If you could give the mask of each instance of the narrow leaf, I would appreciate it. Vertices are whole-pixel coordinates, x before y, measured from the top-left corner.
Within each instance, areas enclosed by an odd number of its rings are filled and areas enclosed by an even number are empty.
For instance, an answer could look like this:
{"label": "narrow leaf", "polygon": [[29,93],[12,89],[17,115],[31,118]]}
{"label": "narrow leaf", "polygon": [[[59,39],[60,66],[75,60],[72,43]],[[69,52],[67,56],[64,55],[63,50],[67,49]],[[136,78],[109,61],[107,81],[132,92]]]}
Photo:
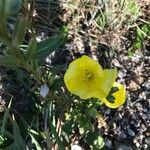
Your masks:
{"label": "narrow leaf", "polygon": [[38,59],[44,59],[57,49],[63,42],[65,38],[65,36],[61,34],[62,35],[56,35],[49,38],[45,40],[38,43],[37,46],[37,51],[34,53],[33,53],[32,57]]}
{"label": "narrow leaf", "polygon": [[26,31],[26,21],[24,17],[20,16],[21,17],[18,17],[15,27],[15,29],[12,37],[12,41],[14,46],[18,46],[18,45],[22,44],[23,40],[24,40],[24,36]]}
{"label": "narrow leaf", "polygon": [[15,145],[18,150],[26,150],[26,145],[21,135],[20,136],[20,132],[17,122],[13,119],[12,123],[13,127],[14,144],[15,144]]}
{"label": "narrow leaf", "polygon": [[50,120],[49,122],[51,129],[52,132],[55,138],[58,145],[59,149],[64,150],[65,150],[63,143],[60,138],[57,132],[56,131],[55,127],[54,126]]}
{"label": "narrow leaf", "polygon": [[3,135],[5,131],[5,129],[9,115],[10,107],[11,107],[12,99],[11,99],[9,103],[8,108],[6,111],[4,115],[3,122],[1,129],[1,134]]}
{"label": "narrow leaf", "polygon": [[26,58],[29,62],[30,61],[32,54],[36,52],[37,48],[37,42],[35,38],[32,38],[29,42],[26,54]]}
{"label": "narrow leaf", "polygon": [[34,137],[34,135],[33,137],[31,133],[30,136],[32,140],[32,143],[35,144],[37,150],[42,150],[41,146],[39,144]]}
{"label": "narrow leaf", "polygon": [[13,56],[0,56],[0,66],[19,66],[20,60],[17,58]]}

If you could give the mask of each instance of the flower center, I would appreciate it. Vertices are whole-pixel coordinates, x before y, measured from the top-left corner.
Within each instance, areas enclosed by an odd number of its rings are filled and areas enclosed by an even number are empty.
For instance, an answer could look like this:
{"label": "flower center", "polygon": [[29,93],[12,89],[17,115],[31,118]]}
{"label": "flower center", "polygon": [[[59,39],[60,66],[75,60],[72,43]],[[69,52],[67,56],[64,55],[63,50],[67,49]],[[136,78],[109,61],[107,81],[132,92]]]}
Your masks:
{"label": "flower center", "polygon": [[92,80],[94,77],[93,73],[89,72],[91,71],[85,70],[85,78],[88,80]]}

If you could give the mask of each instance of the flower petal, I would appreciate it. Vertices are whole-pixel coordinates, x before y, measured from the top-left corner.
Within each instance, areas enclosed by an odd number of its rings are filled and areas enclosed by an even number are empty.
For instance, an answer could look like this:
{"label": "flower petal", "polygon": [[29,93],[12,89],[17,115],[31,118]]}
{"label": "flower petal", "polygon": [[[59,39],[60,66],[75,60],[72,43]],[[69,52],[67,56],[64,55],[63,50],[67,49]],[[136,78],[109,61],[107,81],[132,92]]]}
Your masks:
{"label": "flower petal", "polygon": [[117,77],[117,69],[107,69],[103,71],[104,73],[103,84],[103,88],[104,90],[107,94],[105,97],[107,96],[111,89],[113,84],[115,81]]}
{"label": "flower petal", "polygon": [[115,108],[119,107],[124,104],[125,100],[125,96],[126,98],[125,94],[126,92],[125,91],[125,87],[121,84],[117,82],[114,82],[113,87],[117,87],[118,89],[118,91],[117,91],[111,95],[115,98],[114,103],[110,102],[108,102],[110,101],[105,98],[100,98],[100,100],[102,100],[107,106],[111,108]]}

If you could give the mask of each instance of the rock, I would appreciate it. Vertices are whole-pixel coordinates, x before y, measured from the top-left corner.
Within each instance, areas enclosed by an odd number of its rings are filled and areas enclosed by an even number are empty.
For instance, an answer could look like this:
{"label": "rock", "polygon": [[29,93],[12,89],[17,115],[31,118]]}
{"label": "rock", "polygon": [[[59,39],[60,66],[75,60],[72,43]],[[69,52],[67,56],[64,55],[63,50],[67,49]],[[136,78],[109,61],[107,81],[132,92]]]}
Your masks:
{"label": "rock", "polygon": [[133,150],[133,148],[131,146],[123,144],[121,144],[115,149],[118,150]]}
{"label": "rock", "polygon": [[126,139],[127,137],[125,133],[123,132],[125,131],[121,131],[119,137],[122,139]]}
{"label": "rock", "polygon": [[111,140],[107,139],[105,142],[105,146],[106,146],[110,149],[112,147],[112,143]]}
{"label": "rock", "polygon": [[128,134],[133,137],[135,136],[135,134],[133,130],[129,129],[128,130]]}
{"label": "rock", "polygon": [[71,150],[82,150],[82,148],[78,145],[75,144],[71,145]]}

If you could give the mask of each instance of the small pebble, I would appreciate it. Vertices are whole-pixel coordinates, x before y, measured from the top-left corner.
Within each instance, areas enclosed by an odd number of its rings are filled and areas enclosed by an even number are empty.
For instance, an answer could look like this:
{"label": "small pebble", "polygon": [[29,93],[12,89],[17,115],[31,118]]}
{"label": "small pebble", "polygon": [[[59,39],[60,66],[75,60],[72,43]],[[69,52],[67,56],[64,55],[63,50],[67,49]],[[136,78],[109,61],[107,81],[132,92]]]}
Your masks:
{"label": "small pebble", "polygon": [[130,136],[134,137],[135,135],[134,131],[130,129],[128,129],[128,132]]}
{"label": "small pebble", "polygon": [[148,149],[148,145],[147,144],[143,144],[143,148],[146,149]]}
{"label": "small pebble", "polygon": [[71,150],[82,150],[82,148],[78,145],[71,145]]}
{"label": "small pebble", "polygon": [[127,137],[125,133],[123,132],[125,131],[121,131],[119,135],[120,138],[122,139],[126,139]]}
{"label": "small pebble", "polygon": [[133,150],[133,148],[131,146],[123,144],[119,145],[116,149],[117,150]]}
{"label": "small pebble", "polygon": [[140,147],[140,143],[138,142],[136,142],[136,147],[139,148]]}
{"label": "small pebble", "polygon": [[109,148],[113,147],[112,146],[112,144],[111,140],[107,139],[105,142],[105,145]]}

